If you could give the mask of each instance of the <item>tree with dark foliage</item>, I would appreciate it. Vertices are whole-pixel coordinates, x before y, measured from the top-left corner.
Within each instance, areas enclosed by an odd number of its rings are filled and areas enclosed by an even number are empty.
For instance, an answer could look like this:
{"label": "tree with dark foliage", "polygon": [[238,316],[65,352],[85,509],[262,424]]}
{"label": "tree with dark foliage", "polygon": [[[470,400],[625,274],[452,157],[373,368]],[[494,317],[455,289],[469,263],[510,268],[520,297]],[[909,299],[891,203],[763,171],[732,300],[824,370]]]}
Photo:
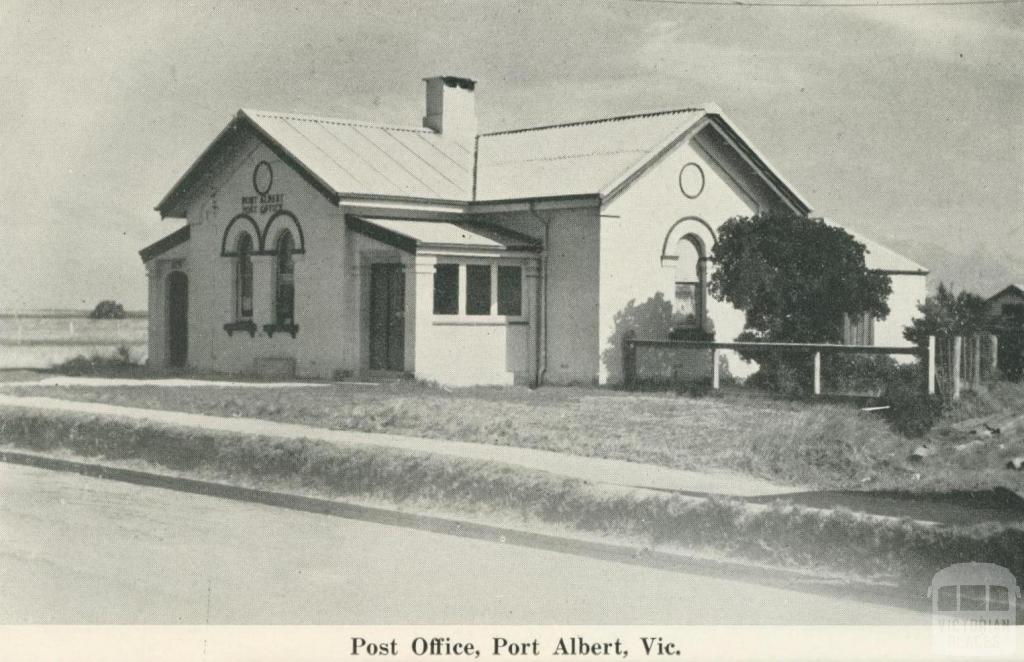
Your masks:
{"label": "tree with dark foliage", "polygon": [[104,300],[97,304],[89,316],[92,319],[124,319],[126,315],[123,305],[112,300]]}
{"label": "tree with dark foliage", "polygon": [[982,296],[965,291],[955,294],[941,282],[934,296],[929,296],[917,308],[923,316],[914,318],[909,326],[905,328],[903,335],[908,340],[922,346],[928,344],[928,337],[932,335],[939,337],[954,336],[969,336],[988,332],[990,324],[988,316],[988,305]]}
{"label": "tree with dark foliage", "polygon": [[[728,302],[745,312],[745,327],[737,341],[802,343],[839,343],[843,341],[843,314],[854,316],[865,313],[882,320],[890,313],[887,300],[892,290],[889,275],[867,269],[865,262],[865,247],[844,230],[818,219],[783,213],[764,213],[751,217],[734,217],[721,226],[713,255],[716,268],[709,281],[709,290],[716,299]],[[804,352],[744,351],[742,357],[758,361],[760,368],[752,383],[776,390],[793,393],[808,391],[811,378],[809,358]]]}
{"label": "tree with dark foliage", "polygon": [[889,275],[868,270],[865,264],[865,247],[844,230],[820,220],[789,214],[767,213],[751,217],[734,217],[721,226],[713,255],[716,268],[708,287],[717,300],[727,301],[745,312],[746,324],[742,339],[771,342],[808,342],[827,343],[842,342],[842,315],[868,313],[877,319],[884,319],[889,313],[887,299],[892,290]]}

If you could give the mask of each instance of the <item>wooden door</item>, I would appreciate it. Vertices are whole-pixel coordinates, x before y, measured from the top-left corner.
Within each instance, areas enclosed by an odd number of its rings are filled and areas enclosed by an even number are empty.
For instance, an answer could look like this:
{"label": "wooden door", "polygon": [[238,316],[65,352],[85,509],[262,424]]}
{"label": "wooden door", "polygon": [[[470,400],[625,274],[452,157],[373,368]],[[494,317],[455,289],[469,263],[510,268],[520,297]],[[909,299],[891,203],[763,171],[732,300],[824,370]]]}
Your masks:
{"label": "wooden door", "polygon": [[188,278],[186,274],[176,271],[168,276],[167,285],[168,290],[167,299],[168,304],[167,327],[168,349],[167,364],[172,367],[185,367],[187,363],[188,339]]}
{"label": "wooden door", "polygon": [[400,371],[404,370],[404,341],[405,277],[402,265],[395,263],[377,263],[371,265],[370,294],[370,369],[377,370]]}

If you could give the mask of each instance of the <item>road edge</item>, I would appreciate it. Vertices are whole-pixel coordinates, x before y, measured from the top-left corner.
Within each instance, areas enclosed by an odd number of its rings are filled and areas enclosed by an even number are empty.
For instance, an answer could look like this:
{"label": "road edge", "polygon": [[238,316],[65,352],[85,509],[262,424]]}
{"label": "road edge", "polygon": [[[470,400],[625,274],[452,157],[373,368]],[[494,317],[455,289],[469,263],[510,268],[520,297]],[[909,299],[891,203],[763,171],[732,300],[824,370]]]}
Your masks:
{"label": "road edge", "polygon": [[808,573],[738,561],[713,559],[628,545],[534,532],[458,519],[358,504],[339,499],[333,499],[197,479],[10,450],[0,450],[0,462],[163,489],[404,528],[501,544],[508,544],[661,570],[719,577],[772,587],[853,599],[922,612],[930,611],[930,603],[922,596],[910,596],[897,588],[864,582],[818,579]]}

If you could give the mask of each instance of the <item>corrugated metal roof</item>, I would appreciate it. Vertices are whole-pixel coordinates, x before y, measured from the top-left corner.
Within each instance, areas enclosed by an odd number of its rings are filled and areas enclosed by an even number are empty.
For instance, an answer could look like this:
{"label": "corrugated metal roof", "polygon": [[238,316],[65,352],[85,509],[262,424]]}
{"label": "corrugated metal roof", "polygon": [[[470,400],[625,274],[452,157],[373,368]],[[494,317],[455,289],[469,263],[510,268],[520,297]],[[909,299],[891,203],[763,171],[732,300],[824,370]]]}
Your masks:
{"label": "corrugated metal roof", "polygon": [[508,251],[535,251],[540,249],[540,242],[530,237],[491,224],[385,218],[370,218],[352,215],[347,215],[346,224],[350,229],[387,244],[411,253],[424,249],[467,249],[499,252]]}
{"label": "corrugated metal roof", "polygon": [[429,129],[396,127],[312,116],[242,109],[241,113],[336,192],[451,200],[467,200],[471,197],[473,156],[470,149]]}
{"label": "corrugated metal roof", "polygon": [[476,200],[493,200],[598,193],[647,158],[666,141],[682,132],[705,114],[704,108],[687,108],[676,110],[485,134],[479,136],[477,150]]}
{"label": "corrugated metal roof", "polygon": [[876,242],[847,226],[836,222],[832,219],[824,219],[827,224],[842,228],[866,247],[865,264],[868,269],[889,272],[918,272],[922,274],[928,274],[928,269],[904,256],[903,256]]}
{"label": "corrugated metal roof", "polygon": [[[476,150],[426,128],[389,126],[342,119],[245,109],[238,112],[238,120],[246,120],[271,141],[284,157],[294,159],[314,185],[331,195],[373,195],[455,201],[487,201],[599,194],[648,162],[665,146],[706,116],[718,117],[760,161],[764,160],[714,105],[482,134],[478,137]],[[928,273],[924,267],[843,226],[868,248],[867,267],[877,270]],[[179,189],[187,191],[213,147],[228,135],[235,122],[226,129],[158,205],[161,213],[184,213],[169,202]],[[390,220],[406,230],[429,231],[421,226],[405,226],[416,221]],[[429,239],[408,236],[381,225],[380,229],[416,242]],[[784,189],[791,188],[772,172]],[[447,238],[460,242],[455,235]]]}

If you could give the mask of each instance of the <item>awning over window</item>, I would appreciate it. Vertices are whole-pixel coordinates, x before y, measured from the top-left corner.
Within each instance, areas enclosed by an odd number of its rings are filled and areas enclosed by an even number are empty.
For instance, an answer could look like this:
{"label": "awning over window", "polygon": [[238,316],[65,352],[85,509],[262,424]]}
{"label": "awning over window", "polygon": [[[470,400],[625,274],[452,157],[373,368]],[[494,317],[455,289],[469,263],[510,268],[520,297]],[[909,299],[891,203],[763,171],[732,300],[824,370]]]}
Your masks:
{"label": "awning over window", "polygon": [[459,250],[479,252],[540,252],[541,242],[525,235],[490,224],[467,222],[433,221],[362,217],[346,214],[346,224],[349,229],[403,251],[413,253]]}

